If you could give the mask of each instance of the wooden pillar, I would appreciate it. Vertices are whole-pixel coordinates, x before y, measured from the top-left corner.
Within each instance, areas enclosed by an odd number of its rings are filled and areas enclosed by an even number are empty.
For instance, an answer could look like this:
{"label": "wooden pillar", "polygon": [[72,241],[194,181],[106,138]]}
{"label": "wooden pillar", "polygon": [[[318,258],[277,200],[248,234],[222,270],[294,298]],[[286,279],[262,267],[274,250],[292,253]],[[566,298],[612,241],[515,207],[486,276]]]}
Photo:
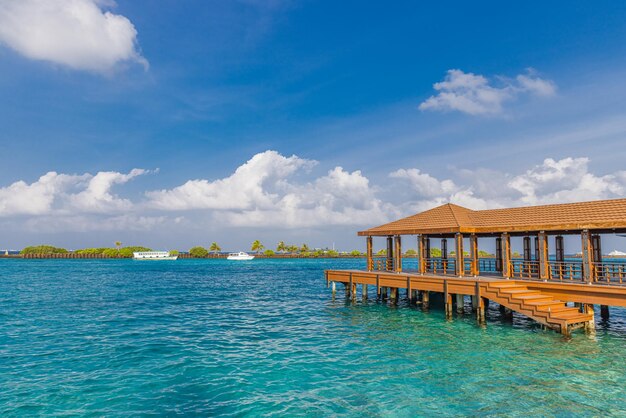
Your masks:
{"label": "wooden pillar", "polygon": [[555,258],[557,262],[563,262],[564,260],[564,241],[563,236],[560,235],[555,237]]}
{"label": "wooden pillar", "polygon": [[422,305],[423,309],[428,309],[429,307],[429,291],[422,291],[421,294]]}
{"label": "wooden pillar", "polygon": [[582,257],[583,277],[583,281],[590,283],[593,281],[593,266],[592,257],[591,238],[590,234],[588,230],[584,230],[581,232],[582,250]]}
{"label": "wooden pillar", "polygon": [[511,263],[510,235],[507,233],[503,233],[501,238],[502,272],[502,276],[506,278],[510,278],[512,274]]}
{"label": "wooden pillar", "polygon": [[393,271],[394,254],[393,247],[393,237],[388,235],[387,239],[387,243],[386,262],[386,270],[389,271]]}
{"label": "wooden pillar", "polygon": [[601,305],[600,308],[600,314],[602,319],[605,320],[609,319],[609,306],[605,305]]}
{"label": "wooden pillar", "polygon": [[418,249],[417,251],[418,271],[420,274],[424,274],[426,270],[425,253],[424,236],[420,234],[420,235],[417,236],[417,243]]}
{"label": "wooden pillar", "polygon": [[478,246],[477,236],[471,233],[470,238],[470,248],[471,266],[470,275],[475,276],[479,275],[479,267]]}
{"label": "wooden pillar", "polygon": [[447,280],[444,280],[443,286],[444,290],[444,306],[446,317],[450,317],[452,314],[452,297],[450,293],[448,291],[448,284]]}
{"label": "wooden pillar", "polygon": [[462,294],[456,294],[456,304],[457,312],[459,313],[463,313],[464,307],[464,295]]}
{"label": "wooden pillar", "polygon": [[524,238],[523,236],[523,257],[524,261],[530,261],[532,260],[531,251],[531,243],[530,238],[529,236],[525,236]]}
{"label": "wooden pillar", "polygon": [[362,299],[363,301],[367,301],[368,297],[368,285],[366,284],[362,284]]}
{"label": "wooden pillar", "polygon": [[480,324],[485,322],[485,306],[486,306],[484,298],[481,295],[480,283],[476,281],[475,288],[475,294],[473,299],[476,299],[475,305],[477,316],[477,320]]}
{"label": "wooden pillar", "polygon": [[402,253],[401,236],[396,234],[395,239],[395,261],[394,263],[396,272],[402,272]]}
{"label": "wooden pillar", "polygon": [[538,235],[538,252],[539,274],[539,278],[543,280],[548,280],[549,278],[550,272],[548,248],[548,242],[546,233],[542,230]]}
{"label": "wooden pillar", "polygon": [[369,235],[366,239],[366,244],[367,268],[368,272],[373,270],[373,237]]}
{"label": "wooden pillar", "polygon": [[495,247],[495,266],[496,272],[501,272],[501,274],[503,270],[502,267],[502,240],[500,237],[496,238]]}
{"label": "wooden pillar", "polygon": [[592,304],[584,304],[582,309],[584,313],[590,314],[592,315],[591,320],[590,320],[586,323],[585,324],[585,330],[587,331],[591,331],[595,329],[595,316],[594,305]]}
{"label": "wooden pillar", "polygon": [[456,275],[460,277],[464,276],[464,265],[463,242],[463,235],[460,233],[455,233],[455,240],[456,262]]}

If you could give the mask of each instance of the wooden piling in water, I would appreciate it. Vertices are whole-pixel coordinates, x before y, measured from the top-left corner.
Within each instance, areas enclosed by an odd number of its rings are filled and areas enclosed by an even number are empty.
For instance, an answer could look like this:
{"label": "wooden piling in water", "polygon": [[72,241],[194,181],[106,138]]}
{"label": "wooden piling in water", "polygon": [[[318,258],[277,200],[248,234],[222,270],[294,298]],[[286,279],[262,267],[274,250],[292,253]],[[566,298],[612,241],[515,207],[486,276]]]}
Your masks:
{"label": "wooden piling in water", "polygon": [[600,315],[603,320],[608,320],[609,318],[609,306],[605,305],[601,305],[600,308]]}
{"label": "wooden piling in water", "polygon": [[464,307],[464,295],[462,294],[456,294],[456,307],[457,313],[463,313]]}

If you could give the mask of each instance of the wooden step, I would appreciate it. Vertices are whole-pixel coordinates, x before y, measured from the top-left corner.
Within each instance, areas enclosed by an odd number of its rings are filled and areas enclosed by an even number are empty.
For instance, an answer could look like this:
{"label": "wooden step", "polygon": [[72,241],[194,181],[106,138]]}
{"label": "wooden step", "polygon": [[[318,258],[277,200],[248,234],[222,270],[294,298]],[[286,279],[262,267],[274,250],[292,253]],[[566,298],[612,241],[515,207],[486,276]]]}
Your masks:
{"label": "wooden step", "polygon": [[537,295],[527,295],[515,296],[514,299],[519,299],[525,302],[528,301],[540,301],[538,300],[551,301],[555,299],[551,296],[539,294]]}
{"label": "wooden step", "polygon": [[541,294],[541,292],[537,291],[533,291],[526,289],[504,289],[499,291],[501,292],[499,293],[510,295],[516,295],[514,296],[521,295]]}
{"label": "wooden step", "polygon": [[488,286],[489,287],[496,289],[510,288],[515,287],[526,287],[523,285],[521,285],[514,282],[499,282],[497,283],[489,283]]}
{"label": "wooden step", "polygon": [[589,315],[590,314],[579,313],[578,315],[566,318],[565,319],[568,324],[574,324],[586,322],[593,320],[593,316]]}

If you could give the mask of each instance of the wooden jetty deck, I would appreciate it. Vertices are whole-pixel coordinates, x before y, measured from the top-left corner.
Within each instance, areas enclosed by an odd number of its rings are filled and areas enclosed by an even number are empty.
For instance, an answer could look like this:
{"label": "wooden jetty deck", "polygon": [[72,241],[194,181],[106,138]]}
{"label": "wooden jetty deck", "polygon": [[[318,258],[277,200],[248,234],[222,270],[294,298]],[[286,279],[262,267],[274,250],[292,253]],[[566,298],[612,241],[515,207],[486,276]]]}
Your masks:
{"label": "wooden jetty deck", "polygon": [[[602,260],[601,234],[626,233],[626,199],[603,201],[495,210],[475,211],[449,204],[358,233],[367,237],[367,261],[365,270],[329,270],[325,272],[326,283],[335,290],[335,283],[344,283],[347,298],[357,298],[357,286],[361,286],[363,297],[368,297],[368,287],[375,286],[377,297],[398,301],[400,288],[405,291],[408,299],[428,307],[431,292],[442,293],[446,314],[452,314],[454,301],[470,295],[479,321],[485,321],[485,306],[491,302],[498,303],[502,308],[517,312],[568,336],[574,328],[594,328],[594,305],[600,305],[601,316],[609,316],[609,306],[626,307],[626,263]],[[415,235],[417,240],[417,269],[412,271],[403,270],[402,235]],[[564,235],[581,234],[580,259],[565,258]],[[478,257],[478,239],[495,239],[496,256],[492,258]],[[386,237],[386,251],[383,257],[373,257],[373,239],[376,235]],[[524,257],[512,258],[511,238],[520,240]],[[434,258],[430,244],[433,237],[441,238],[440,254]],[[447,240],[453,240],[455,251],[447,254]],[[550,256],[548,243],[554,240],[554,254]],[[465,241],[469,241],[469,254],[463,251]]]}

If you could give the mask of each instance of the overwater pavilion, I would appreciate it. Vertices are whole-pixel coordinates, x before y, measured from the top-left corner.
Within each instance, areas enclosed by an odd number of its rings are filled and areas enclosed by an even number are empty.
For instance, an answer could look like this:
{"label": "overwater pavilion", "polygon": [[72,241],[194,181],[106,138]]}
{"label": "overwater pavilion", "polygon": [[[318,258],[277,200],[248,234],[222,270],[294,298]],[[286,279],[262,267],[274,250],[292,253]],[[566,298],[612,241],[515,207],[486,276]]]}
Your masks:
{"label": "overwater pavilion", "polygon": [[[446,312],[452,312],[453,296],[472,295],[480,320],[484,315],[484,305],[491,300],[566,334],[572,329],[583,326],[593,327],[593,304],[601,305],[602,315],[608,315],[608,306],[626,306],[626,263],[602,258],[602,235],[626,233],[626,199],[617,199],[576,203],[475,211],[453,204],[446,204],[424,212],[357,233],[366,238],[367,258],[365,270],[330,270],[326,272],[327,281],[346,283],[346,295],[356,298],[356,284],[361,284],[366,298],[368,285],[376,285],[377,296],[398,300],[398,289],[406,289],[409,300],[428,305],[429,292],[443,292]],[[417,244],[416,265],[414,269],[403,269],[402,243],[408,239]],[[479,257],[479,242],[494,239],[495,257]],[[373,240],[380,237],[386,240],[386,255],[376,257],[373,252]],[[523,254],[514,258],[510,240],[521,240]],[[430,245],[440,240],[440,253],[435,257]],[[571,246],[571,235],[580,236],[577,246]],[[574,302],[578,306],[570,307],[566,302]]]}

